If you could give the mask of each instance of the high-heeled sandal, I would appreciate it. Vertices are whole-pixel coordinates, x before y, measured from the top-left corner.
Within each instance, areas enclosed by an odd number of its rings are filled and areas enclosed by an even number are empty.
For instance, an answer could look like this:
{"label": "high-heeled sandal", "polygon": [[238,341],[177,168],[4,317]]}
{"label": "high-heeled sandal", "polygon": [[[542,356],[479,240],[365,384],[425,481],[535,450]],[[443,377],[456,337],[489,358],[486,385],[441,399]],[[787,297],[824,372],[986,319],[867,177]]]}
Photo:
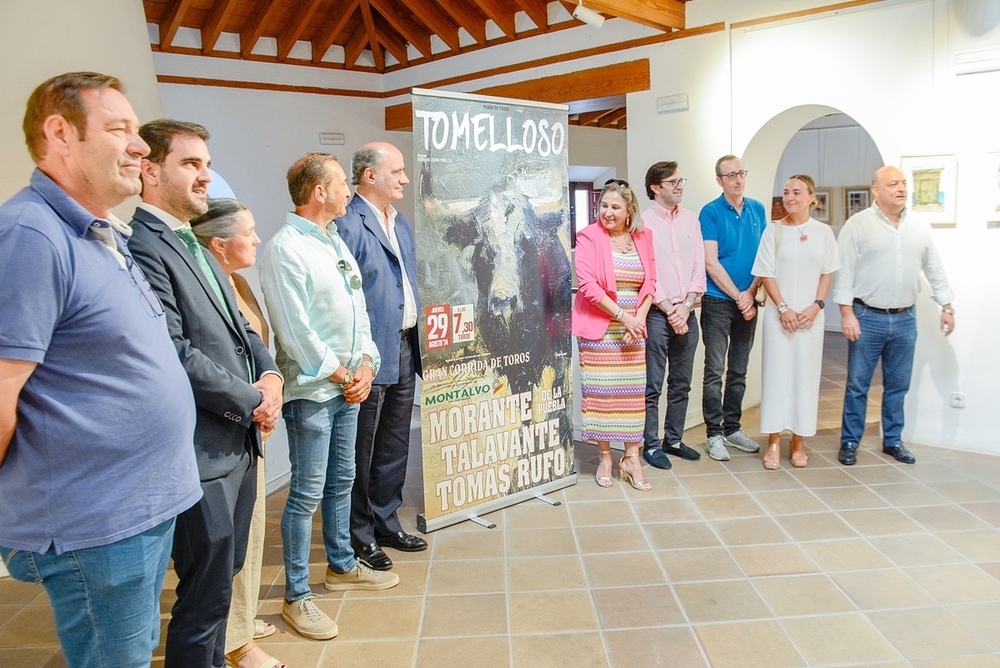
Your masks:
{"label": "high-heeled sandal", "polygon": [[[252,640],[245,645],[225,655],[226,664],[230,668],[237,668],[240,661],[254,649],[259,646]],[[259,668],[283,668],[287,665],[273,657],[269,657]]]}
{"label": "high-heeled sandal", "polygon": [[[608,488],[612,487],[613,483],[613,479],[610,475],[608,476],[600,476],[595,474],[595,480],[598,485],[603,488]],[[609,458],[613,455],[610,450],[605,451],[600,451],[600,455],[602,458],[606,454]],[[613,460],[611,461],[612,465],[613,465]]]}
{"label": "high-heeled sandal", "polygon": [[769,440],[767,449],[763,456],[763,467],[768,470],[776,470],[780,468],[780,450],[781,446],[780,435],[776,439],[772,436]]}
{"label": "high-heeled sandal", "polygon": [[623,464],[626,458],[637,458],[641,455],[637,453],[625,453],[619,463],[620,479],[623,482],[627,482],[635,489],[639,491],[650,491],[652,488],[651,484],[644,480],[638,481],[624,469]]}
{"label": "high-heeled sandal", "polygon": [[790,445],[790,463],[795,467],[805,467],[808,463],[808,456],[805,450],[805,446],[801,436],[793,435],[791,444]]}

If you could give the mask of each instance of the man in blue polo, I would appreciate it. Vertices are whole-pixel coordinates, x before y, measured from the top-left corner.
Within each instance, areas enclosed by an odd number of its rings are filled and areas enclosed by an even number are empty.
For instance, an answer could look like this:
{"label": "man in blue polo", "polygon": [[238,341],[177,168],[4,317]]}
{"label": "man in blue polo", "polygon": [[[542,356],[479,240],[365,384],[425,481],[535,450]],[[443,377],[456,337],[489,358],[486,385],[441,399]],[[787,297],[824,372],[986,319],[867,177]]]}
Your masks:
{"label": "man in blue polo", "polygon": [[704,242],[707,288],[702,300],[701,326],[705,350],[703,394],[703,412],[708,439],[706,449],[711,458],[722,461],[729,460],[727,446],[747,452],[759,452],[759,445],[746,435],[740,424],[749,356],[754,337],[757,313],[755,295],[759,281],[750,274],[759,243],[767,222],[764,207],[759,201],[744,197],[747,171],[739,157],[727,154],[716,162],[716,180],[723,190],[722,195],[704,206],[699,214]]}
{"label": "man in blue polo", "polygon": [[0,481],[0,552],[13,578],[45,585],[65,659],[70,668],[147,665],[158,642],[160,625],[159,597],[173,540],[175,517],[198,502],[201,495],[193,445],[195,410],[193,392],[168,334],[164,310],[125,246],[129,228],[111,215],[111,209],[139,192],[140,162],[150,149],[137,133],[139,123],[116,77],[78,71],[55,77],[40,85],[29,98],[24,126],[28,148],[37,166],[29,185],[0,207]]}

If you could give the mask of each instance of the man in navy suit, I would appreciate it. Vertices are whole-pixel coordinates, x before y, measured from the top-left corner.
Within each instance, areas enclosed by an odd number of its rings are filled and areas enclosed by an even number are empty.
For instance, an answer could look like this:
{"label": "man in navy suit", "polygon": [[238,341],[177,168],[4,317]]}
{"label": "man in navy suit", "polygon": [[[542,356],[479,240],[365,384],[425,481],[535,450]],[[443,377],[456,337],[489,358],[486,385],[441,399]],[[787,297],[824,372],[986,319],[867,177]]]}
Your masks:
{"label": "man in navy suit", "polygon": [[280,415],[283,379],[265,345],[240,314],[231,283],[211,253],[203,251],[191,231],[189,221],[207,210],[207,186],[210,180],[206,130],[200,125],[163,119],[144,124],[138,132],[150,147],[150,154],[142,160],[143,201],[134,214],[129,248],[163,305],[169,333],[193,388],[197,412],[194,445],[203,492],[202,501],[178,517],[173,550],[174,567],[178,575],[177,598],[167,632],[165,665],[169,668],[199,666],[220,668],[225,665],[224,646],[233,577],[243,566],[256,490],[256,465],[261,452],[260,430],[271,431]]}
{"label": "man in navy suit", "polygon": [[403,189],[408,183],[402,153],[389,143],[375,142],[363,146],[352,156],[352,182],[357,188],[344,216],[335,220],[338,232],[359,264],[373,337],[382,360],[369,397],[360,406],[356,446],[356,476],[352,493],[351,542],[359,559],[375,570],[389,570],[393,564],[382,548],[389,547],[403,551],[421,551],[428,546],[424,540],[403,531],[396,513],[401,503],[408,458],[410,421],[417,375],[422,372],[417,323],[420,308],[414,238],[411,224],[391,204],[403,198]]}

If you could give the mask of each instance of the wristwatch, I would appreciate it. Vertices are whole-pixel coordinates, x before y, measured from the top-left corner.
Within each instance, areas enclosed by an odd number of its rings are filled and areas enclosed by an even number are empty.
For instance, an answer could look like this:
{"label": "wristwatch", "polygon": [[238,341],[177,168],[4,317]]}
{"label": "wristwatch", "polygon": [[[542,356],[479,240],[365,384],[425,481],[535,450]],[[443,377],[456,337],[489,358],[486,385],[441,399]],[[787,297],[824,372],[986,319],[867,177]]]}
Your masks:
{"label": "wristwatch", "polygon": [[683,300],[683,304],[689,311],[693,310],[693,304],[690,300],[685,300],[684,302]]}
{"label": "wristwatch", "polygon": [[377,370],[374,364],[371,360],[363,360],[360,366],[362,366],[370,368],[373,376],[377,374]]}
{"label": "wristwatch", "polygon": [[344,381],[340,384],[345,387],[349,385],[353,382],[354,378],[353,372],[349,369],[347,369]]}
{"label": "wristwatch", "polygon": [[942,309],[942,313],[945,314],[954,315],[955,311],[953,307],[943,307]]}
{"label": "wristwatch", "polygon": [[816,304],[820,307],[821,310],[825,308],[825,304],[824,300],[818,299],[817,299],[813,302]]}
{"label": "wristwatch", "polygon": [[787,304],[785,302],[781,302],[783,303],[778,304],[776,308],[779,314],[783,314],[787,312],[788,308]]}

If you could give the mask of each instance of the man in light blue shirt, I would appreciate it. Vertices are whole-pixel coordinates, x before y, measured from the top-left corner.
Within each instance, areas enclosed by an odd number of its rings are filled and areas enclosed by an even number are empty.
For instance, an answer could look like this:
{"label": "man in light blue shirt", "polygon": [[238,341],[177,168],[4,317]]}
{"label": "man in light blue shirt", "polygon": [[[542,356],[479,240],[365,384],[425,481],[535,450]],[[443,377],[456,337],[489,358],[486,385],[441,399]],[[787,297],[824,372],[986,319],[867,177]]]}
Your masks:
{"label": "man in light blue shirt", "polygon": [[355,473],[355,445],[359,405],[368,397],[380,360],[371,332],[358,265],[330,222],[345,213],[350,196],[346,175],[333,155],[311,152],[290,167],[287,178],[295,210],[265,248],[260,271],[261,285],[277,344],[277,363],[285,378],[283,415],[287,427],[291,468],[290,488],[281,524],[286,582],[282,618],[302,636],[314,639],[330,639],[338,634],[337,624],[315,605],[309,583],[309,559],[313,513],[323,503],[323,533],[328,565],[324,584],[330,591],[387,589],[399,583],[399,575],[374,571],[356,559],[350,543],[351,492]]}
{"label": "man in light blue shirt", "polygon": [[727,446],[747,452],[758,452],[759,445],[747,437],[740,423],[749,357],[754,337],[757,316],[755,294],[759,281],[751,273],[759,242],[767,223],[764,207],[759,201],[744,197],[746,170],[738,157],[726,154],[716,162],[716,180],[723,190],[722,196],[704,205],[699,215],[704,242],[707,288],[702,300],[701,328],[705,349],[703,396],[703,412],[708,439],[705,447],[711,458],[722,461],[729,460]]}

